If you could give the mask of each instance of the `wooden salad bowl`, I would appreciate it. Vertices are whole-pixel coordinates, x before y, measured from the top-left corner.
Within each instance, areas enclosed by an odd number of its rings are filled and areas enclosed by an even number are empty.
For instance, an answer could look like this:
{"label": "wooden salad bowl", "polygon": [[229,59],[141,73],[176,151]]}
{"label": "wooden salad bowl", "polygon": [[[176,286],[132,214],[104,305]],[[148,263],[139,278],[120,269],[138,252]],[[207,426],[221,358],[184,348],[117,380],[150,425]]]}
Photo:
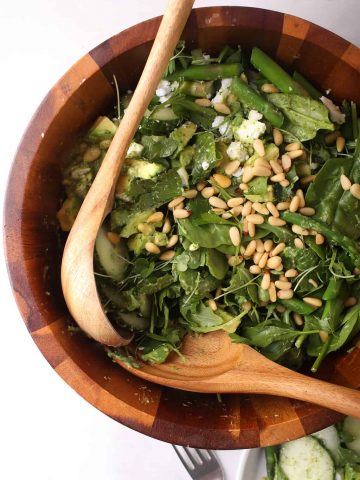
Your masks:
{"label": "wooden salad bowl", "polygon": [[[153,437],[169,442],[202,448],[223,449],[246,448],[270,445],[296,438],[323,428],[339,420],[341,414],[301,401],[263,395],[245,395],[225,394],[219,399],[214,394],[200,394],[170,389],[137,378],[111,361],[102,347],[83,335],[69,332],[67,322],[70,316],[65,305],[60,284],[60,266],[63,242],[55,215],[59,207],[62,194],[61,165],[75,136],[116,103],[112,77],[114,73],[122,91],[133,88],[141,72],[161,19],[155,18],[132,27],[105,41],[78,61],[58,82],[47,95],[35,114],[22,139],[10,175],[5,207],[5,236],[7,263],[16,301],[32,338],[56,372],[81,395],[97,408],[120,423]],[[255,45],[265,50],[283,65],[303,73],[315,86],[330,90],[334,100],[351,99],[360,104],[360,49],[334,34],[302,19],[268,10],[240,7],[215,7],[197,9],[192,12],[183,35],[188,46],[198,46],[210,53],[227,43],[249,49]],[[354,388],[360,388],[360,341],[353,348],[327,358],[317,376],[331,382]]]}

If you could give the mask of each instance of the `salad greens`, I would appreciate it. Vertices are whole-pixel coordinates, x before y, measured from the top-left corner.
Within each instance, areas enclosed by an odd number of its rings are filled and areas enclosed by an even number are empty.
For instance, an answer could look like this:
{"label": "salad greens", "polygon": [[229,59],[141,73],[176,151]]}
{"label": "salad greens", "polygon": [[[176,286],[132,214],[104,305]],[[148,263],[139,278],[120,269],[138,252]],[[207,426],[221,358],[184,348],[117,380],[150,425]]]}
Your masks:
{"label": "salad greens", "polygon": [[[314,372],[328,354],[348,344],[360,330],[360,141],[356,105],[348,101],[339,107],[317,90],[297,71],[292,77],[264,52],[255,47],[248,59],[242,50],[226,46],[214,58],[197,49],[186,52],[184,42],[180,42],[129,148],[116,189],[114,205],[99,234],[95,245],[94,266],[100,299],[111,321],[135,331],[136,357],[152,363],[164,362],[170,354],[180,354],[183,335],[225,330],[237,342],[249,344],[271,359],[296,369],[310,361]],[[61,229],[69,231],[105,155],[131,97],[129,92],[118,96],[116,110],[99,118],[75,144],[64,172],[65,199],[58,214]],[[132,366],[138,363],[123,349],[108,349],[112,358],[128,358]]]}

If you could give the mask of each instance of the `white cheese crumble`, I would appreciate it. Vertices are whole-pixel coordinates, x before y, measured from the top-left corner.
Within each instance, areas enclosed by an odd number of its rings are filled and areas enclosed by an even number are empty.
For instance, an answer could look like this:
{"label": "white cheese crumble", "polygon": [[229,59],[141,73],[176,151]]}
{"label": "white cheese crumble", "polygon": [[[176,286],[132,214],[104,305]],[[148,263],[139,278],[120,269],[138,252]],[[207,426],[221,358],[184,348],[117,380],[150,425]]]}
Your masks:
{"label": "white cheese crumble", "polygon": [[220,103],[224,103],[227,97],[230,93],[230,87],[232,82],[232,78],[223,78],[221,82],[221,86],[219,90],[216,93],[215,97],[211,100],[212,104]]}
{"label": "white cheese crumble", "polygon": [[238,160],[242,162],[246,161],[249,157],[249,155],[247,151],[241,143],[242,142],[231,142],[227,149],[227,153],[231,160]]}
{"label": "white cheese crumble", "polygon": [[177,81],[175,81],[171,83],[170,87],[172,92],[176,90],[179,86],[179,82]]}
{"label": "white cheese crumble", "polygon": [[203,161],[201,164],[202,168],[204,171],[208,169],[209,167],[209,163],[207,161]]}
{"label": "white cheese crumble", "polygon": [[231,140],[232,136],[232,131],[231,126],[229,121],[226,117],[219,115],[214,118],[212,125],[212,128],[218,128],[220,134],[226,138],[226,139]]}
{"label": "white cheese crumble", "polygon": [[245,144],[253,143],[253,140],[258,138],[265,133],[266,127],[265,123],[258,121],[263,117],[260,113],[255,110],[251,110],[248,115],[248,119],[244,119],[240,126],[234,130],[234,135],[235,139]]}
{"label": "white cheese crumble", "polygon": [[255,110],[250,110],[249,114],[248,115],[248,119],[252,121],[258,121],[262,119],[263,117],[263,115],[259,112]]}
{"label": "white cheese crumble", "polygon": [[131,142],[126,155],[126,158],[140,158],[141,156],[142,151],[144,148],[144,146],[140,144],[135,142]]}
{"label": "white cheese crumble", "polygon": [[159,98],[160,103],[163,103],[169,99],[172,91],[170,82],[166,80],[161,80],[157,88],[155,93]]}

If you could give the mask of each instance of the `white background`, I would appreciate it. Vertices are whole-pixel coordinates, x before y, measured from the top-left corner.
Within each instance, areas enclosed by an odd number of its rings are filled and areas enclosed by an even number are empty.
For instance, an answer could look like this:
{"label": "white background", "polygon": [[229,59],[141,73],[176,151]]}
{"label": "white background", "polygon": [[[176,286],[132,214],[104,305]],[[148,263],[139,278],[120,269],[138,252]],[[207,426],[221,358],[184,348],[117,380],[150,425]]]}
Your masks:
{"label": "white background", "polygon": [[[0,266],[1,336],[0,359],[0,380],[2,387],[0,394],[0,478],[6,480],[141,480],[185,480],[189,477],[177,459],[170,445],[145,437],[111,420],[88,404],[65,384],[53,371],[32,342],[16,308],[8,282],[1,248]],[[0,0],[0,169],[0,202],[1,211],[7,176],[16,147],[31,116],[45,94],[61,75],[81,56],[108,37],[136,23],[162,13],[167,0]],[[200,1],[195,6],[226,5],[241,5],[256,6],[288,12],[310,20],[332,30],[360,46],[360,30],[358,24],[360,9],[360,0],[304,0]],[[219,454],[228,474],[228,480],[234,479],[241,452],[222,452]]]}

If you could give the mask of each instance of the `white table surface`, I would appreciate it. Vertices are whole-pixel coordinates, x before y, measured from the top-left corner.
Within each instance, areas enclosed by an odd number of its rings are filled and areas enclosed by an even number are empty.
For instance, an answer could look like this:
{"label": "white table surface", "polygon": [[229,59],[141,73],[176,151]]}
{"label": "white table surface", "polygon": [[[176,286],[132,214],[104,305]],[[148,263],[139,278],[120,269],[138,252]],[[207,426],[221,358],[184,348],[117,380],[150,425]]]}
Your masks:
{"label": "white table surface", "polygon": [[[126,428],[99,412],[79,396],[60,378],[52,370],[31,340],[17,310],[9,285],[1,248],[0,269],[0,288],[2,335],[0,351],[0,377],[3,388],[0,397],[0,478],[6,480],[141,480],[188,480],[188,476],[169,445],[152,439]],[[1,54],[0,81],[0,177],[1,211],[7,176],[16,147],[31,116],[45,94],[61,75],[82,55],[108,37],[136,23],[162,13],[167,0],[16,0],[10,1],[0,0],[0,50]],[[197,0],[195,6],[228,5],[250,5],[288,12],[310,20],[334,31],[360,46],[360,30],[358,26],[360,0],[288,0],[216,1]],[[229,480],[235,479],[241,451],[218,452]]]}

